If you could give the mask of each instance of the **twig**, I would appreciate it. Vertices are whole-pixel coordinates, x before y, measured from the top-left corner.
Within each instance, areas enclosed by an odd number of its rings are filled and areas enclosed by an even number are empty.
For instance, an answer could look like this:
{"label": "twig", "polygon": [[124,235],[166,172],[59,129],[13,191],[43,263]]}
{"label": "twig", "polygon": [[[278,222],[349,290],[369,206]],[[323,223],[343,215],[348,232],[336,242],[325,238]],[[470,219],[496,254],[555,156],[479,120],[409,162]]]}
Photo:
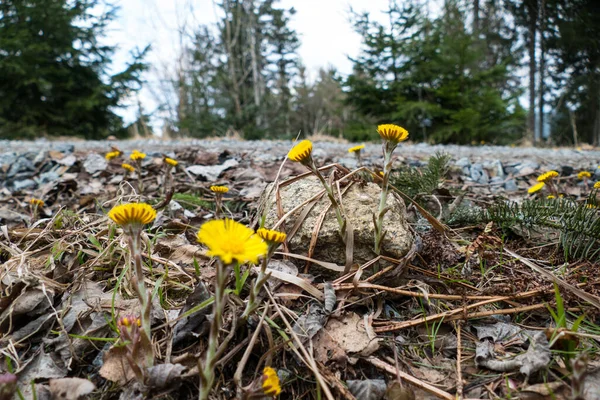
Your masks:
{"label": "twig", "polygon": [[260,321],[247,346],[242,358],[239,362],[233,377],[233,380],[237,388],[237,392],[239,397],[241,397],[241,387],[242,389],[241,381],[242,375],[244,368],[253,349],[256,341],[261,330],[262,330],[263,322],[267,313],[268,308],[266,306],[260,320]]}
{"label": "twig", "polygon": [[374,357],[370,357],[365,360],[370,363],[377,368],[382,370],[386,372],[395,377],[399,375],[402,379],[423,390],[439,398],[449,400],[455,400],[455,396],[454,396],[447,392],[443,391],[428,383],[420,380],[406,373],[395,368],[391,365],[381,360]]}
{"label": "twig", "polygon": [[276,310],[289,331],[292,337],[298,346],[302,354],[302,357],[295,346],[290,346],[292,350],[311,370],[328,400],[335,400],[329,388],[326,384],[316,364],[316,362],[303,345],[279,306],[274,299],[270,290],[265,287],[265,290]]}
{"label": "twig", "polygon": [[458,400],[461,400],[463,397],[463,389],[462,370],[461,366],[462,350],[462,344],[461,331],[462,321],[458,321],[456,324],[457,342],[457,357],[456,368],[457,372],[456,381],[457,379],[456,388],[456,396]]}

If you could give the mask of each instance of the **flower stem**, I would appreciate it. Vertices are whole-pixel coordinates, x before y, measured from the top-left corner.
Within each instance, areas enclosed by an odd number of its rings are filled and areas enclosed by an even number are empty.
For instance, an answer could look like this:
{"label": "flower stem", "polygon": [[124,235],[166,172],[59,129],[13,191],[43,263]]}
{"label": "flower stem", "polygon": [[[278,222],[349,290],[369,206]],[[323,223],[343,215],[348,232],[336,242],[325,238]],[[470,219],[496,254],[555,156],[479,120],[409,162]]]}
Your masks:
{"label": "flower stem", "polygon": [[335,198],[332,187],[327,183],[322,175],[316,167],[313,161],[309,167],[311,170],[317,177],[321,182],[325,189],[331,203],[334,208],[336,213],[336,217],[339,225],[340,230],[340,234],[344,243],[346,242],[345,232],[346,228],[346,222],[341,212],[341,208],[339,204]]}
{"label": "flower stem", "polygon": [[392,167],[392,154],[396,146],[390,146],[388,142],[384,142],[383,148],[384,156],[384,172],[378,212],[375,219],[375,238],[374,251],[378,256],[381,252],[382,240],[384,235],[383,226],[383,220],[385,215],[389,185],[389,179]]}
{"label": "flower stem", "polygon": [[207,400],[215,379],[214,370],[217,360],[217,350],[220,342],[218,342],[224,308],[225,300],[226,267],[219,262],[216,270],[215,299],[213,305],[213,319],[209,334],[209,341],[204,365],[199,367],[200,373],[200,385],[199,400]]}
{"label": "flower stem", "polygon": [[215,218],[218,219],[219,219],[221,214],[222,214],[222,194],[220,193],[215,193]]}
{"label": "flower stem", "polygon": [[[145,286],[142,264],[141,247],[141,239],[139,231],[130,231],[127,236],[132,254],[134,270],[133,284],[134,284],[141,308],[141,328],[140,333],[144,342],[151,344],[151,303],[151,294]],[[154,362],[154,356],[152,351],[149,351],[146,360],[146,367],[152,367]]]}

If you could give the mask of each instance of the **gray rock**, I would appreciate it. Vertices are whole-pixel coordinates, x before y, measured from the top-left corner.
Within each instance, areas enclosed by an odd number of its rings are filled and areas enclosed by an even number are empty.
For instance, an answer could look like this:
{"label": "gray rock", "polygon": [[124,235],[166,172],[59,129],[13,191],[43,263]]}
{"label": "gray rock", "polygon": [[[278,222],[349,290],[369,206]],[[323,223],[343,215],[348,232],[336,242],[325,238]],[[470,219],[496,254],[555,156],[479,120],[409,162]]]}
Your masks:
{"label": "gray rock", "polygon": [[327,156],[327,151],[321,148],[313,148],[313,150],[311,154],[314,159],[325,159]]}
{"label": "gray rock", "polygon": [[504,188],[506,191],[513,192],[518,190],[518,186],[515,179],[510,179],[504,183]]}
{"label": "gray rock", "polygon": [[39,185],[42,185],[49,182],[55,181],[59,179],[59,175],[57,172],[53,171],[47,171],[49,172],[42,173],[36,180]]}
{"label": "gray rock", "polygon": [[90,153],[86,158],[83,164],[83,167],[86,172],[92,175],[107,168],[107,160],[101,155],[97,153]]}
{"label": "gray rock", "polygon": [[495,161],[488,162],[484,164],[484,168],[490,171],[490,175],[493,177],[497,177],[504,178],[506,174],[505,173],[503,166],[500,160],[493,160]]}
{"label": "gray rock", "polygon": [[234,159],[228,159],[222,165],[205,166],[197,165],[191,166],[186,168],[187,171],[194,175],[201,177],[205,180],[210,181],[215,181],[220,177],[221,173],[230,168],[239,165],[238,161]]}
{"label": "gray rock", "polygon": [[7,177],[13,177],[20,173],[27,172],[31,172],[35,171],[35,166],[26,156],[22,156],[17,158],[15,162],[11,166],[9,170],[8,169]]}
{"label": "gray rock", "polygon": [[356,158],[357,157],[342,157],[344,158],[340,158],[338,162],[342,165],[350,169],[354,169],[358,167],[358,162]]}
{"label": "gray rock", "polygon": [[69,155],[59,160],[56,160],[56,163],[69,167],[75,164],[77,160],[75,156],[71,154],[69,154]]}
{"label": "gray rock", "polygon": [[30,179],[24,179],[26,180],[21,180],[13,182],[13,187],[14,191],[19,191],[21,190],[34,188],[36,186],[36,182],[34,180]]}
{"label": "gray rock", "polygon": [[515,169],[514,174],[518,174],[527,175],[534,173],[539,170],[540,166],[540,164],[536,162],[532,161],[525,161],[515,166],[514,171]]}
{"label": "gray rock", "polygon": [[478,183],[483,184],[487,184],[489,180],[489,175],[488,177],[487,171],[484,170],[483,165],[479,163],[476,163],[471,166],[470,172],[470,176],[472,180]]}
{"label": "gray rock", "polygon": [[64,143],[55,143],[50,147],[53,149],[60,152],[65,153],[72,153],[76,147],[72,144]]}
{"label": "gray rock", "polygon": [[0,154],[0,168],[4,165],[10,165],[14,163],[17,159],[17,154],[13,152],[7,152],[9,153],[4,153]]}
{"label": "gray rock", "polygon": [[462,168],[463,167],[470,167],[471,163],[469,159],[465,157],[462,158],[456,161],[455,165],[456,165]]}
{"label": "gray rock", "polygon": [[461,168],[462,170],[463,175],[468,176],[470,175],[470,171],[471,163],[469,159],[465,157],[464,157],[456,161],[455,165]]}
{"label": "gray rock", "polygon": [[[346,215],[354,233],[354,247],[353,262],[362,264],[373,259],[375,255],[373,251],[374,239],[373,215],[378,209],[380,190],[378,185],[371,183],[363,185],[355,184],[344,194],[343,202]],[[413,242],[413,237],[408,228],[405,205],[402,200],[390,195],[387,200],[387,206],[391,209],[385,214],[384,227],[387,232],[382,245],[383,254],[395,258],[400,258],[408,252]],[[343,265],[345,261],[345,246],[341,239],[338,223],[333,209],[328,210],[320,230],[313,258],[319,260]],[[304,203],[323,189],[317,178],[310,176],[280,188],[281,210],[284,214]],[[297,232],[288,241],[290,251],[307,256],[313,230],[321,214],[331,205],[327,196],[323,196],[306,215]],[[259,209],[267,209],[265,225],[268,228],[273,227],[279,219],[275,205],[275,192],[271,183],[266,189],[259,203]],[[280,229],[289,232],[304,208],[303,207],[288,218]],[[315,269],[321,268],[313,264]]]}
{"label": "gray rock", "polygon": [[560,169],[561,176],[569,176],[573,174],[574,170],[575,169],[571,166],[562,166]]}
{"label": "gray rock", "polygon": [[47,151],[39,151],[36,155],[32,162],[33,162],[33,164],[37,166],[38,165],[45,161],[47,156]]}

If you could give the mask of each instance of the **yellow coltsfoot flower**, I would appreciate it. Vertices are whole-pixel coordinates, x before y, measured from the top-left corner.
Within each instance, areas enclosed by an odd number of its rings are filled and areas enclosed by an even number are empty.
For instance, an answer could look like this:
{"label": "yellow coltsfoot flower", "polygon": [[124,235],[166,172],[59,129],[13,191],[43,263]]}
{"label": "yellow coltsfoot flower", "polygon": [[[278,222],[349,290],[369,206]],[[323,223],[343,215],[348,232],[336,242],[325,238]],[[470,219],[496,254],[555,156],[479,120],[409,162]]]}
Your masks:
{"label": "yellow coltsfoot flower", "polygon": [[528,191],[529,194],[533,194],[541,190],[545,187],[546,184],[543,182],[541,182],[529,188]]}
{"label": "yellow coltsfoot flower", "polygon": [[105,155],[105,159],[109,161],[115,158],[120,156],[121,154],[121,152],[119,151],[112,151],[110,152],[109,152]]}
{"label": "yellow coltsfoot flower", "polygon": [[135,172],[135,167],[132,166],[132,165],[125,163],[124,162],[121,166],[122,168],[131,173]]}
{"label": "yellow coltsfoot flower", "polygon": [[32,206],[37,207],[41,207],[45,204],[43,200],[35,198],[32,198],[29,202]]}
{"label": "yellow coltsfoot flower", "polygon": [[288,154],[288,158],[293,161],[296,162],[304,163],[310,160],[311,155],[313,146],[311,141],[308,140],[304,140],[297,144],[290,150]]}
{"label": "yellow coltsfoot flower", "polygon": [[263,369],[262,384],[263,393],[268,396],[278,396],[281,392],[281,388],[279,378],[276,372],[272,367],[266,367]]}
{"label": "yellow coltsfoot flower", "polygon": [[156,217],[156,212],[153,207],[145,203],[126,203],[114,207],[109,211],[108,216],[112,220],[123,227],[128,226],[138,226],[140,227],[153,221]]}
{"label": "yellow coltsfoot flower", "polygon": [[230,219],[210,221],[202,225],[197,235],[197,241],[207,246],[209,250],[207,255],[220,258],[224,264],[231,264],[234,260],[240,263],[252,262],[257,265],[259,257],[266,255],[268,250],[267,244],[251,229],[242,224]]}
{"label": "yellow coltsfoot flower", "polygon": [[348,149],[348,152],[351,153],[359,152],[366,147],[365,146],[363,143],[362,145],[360,145],[354,146]]}
{"label": "yellow coltsfoot flower", "polygon": [[146,154],[141,152],[137,150],[133,150],[130,156],[130,159],[134,161],[139,161],[145,158],[146,156]]}
{"label": "yellow coltsfoot flower", "polygon": [[274,230],[264,228],[259,228],[256,233],[259,237],[268,242],[275,244],[283,243],[286,239],[287,236],[286,233]]}
{"label": "yellow coltsfoot flower", "polygon": [[600,189],[600,181],[596,182],[595,181],[593,188],[596,189]]}
{"label": "yellow coltsfoot flower", "polygon": [[551,199],[550,200],[557,198],[553,195],[549,195],[548,194],[547,199]]}
{"label": "yellow coltsfoot flower", "polygon": [[538,176],[537,181],[541,183],[547,183],[553,179],[559,176],[559,173],[556,171],[553,170],[546,172]]}
{"label": "yellow coltsfoot flower", "polygon": [[164,160],[165,163],[173,167],[174,167],[178,165],[178,161],[177,161],[174,159],[167,157],[165,157]]}
{"label": "yellow coltsfoot flower", "polygon": [[581,180],[591,178],[591,173],[587,171],[582,171],[578,173],[577,177]]}
{"label": "yellow coltsfoot flower", "polygon": [[222,193],[220,194],[227,193],[229,190],[229,188],[225,186],[211,186],[210,189],[212,192],[217,193]]}
{"label": "yellow coltsfoot flower", "polygon": [[407,130],[397,125],[393,124],[385,124],[377,126],[377,130],[382,139],[386,140],[390,142],[397,143],[404,141],[408,139],[409,134]]}

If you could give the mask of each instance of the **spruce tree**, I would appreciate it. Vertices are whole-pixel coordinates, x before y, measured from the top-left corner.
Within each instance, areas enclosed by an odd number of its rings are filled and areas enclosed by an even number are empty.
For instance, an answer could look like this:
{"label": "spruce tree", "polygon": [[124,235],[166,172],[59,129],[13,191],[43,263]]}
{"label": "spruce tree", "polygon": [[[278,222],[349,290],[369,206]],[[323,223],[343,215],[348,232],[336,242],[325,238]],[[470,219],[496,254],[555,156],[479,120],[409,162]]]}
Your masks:
{"label": "spruce tree", "polygon": [[1,0],[0,5],[0,138],[33,138],[42,135],[75,135],[90,139],[102,138],[111,135],[126,135],[122,120],[114,111],[124,97],[140,87],[140,72],[145,69],[142,59],[147,49],[134,55],[133,61],[125,70],[115,74],[110,74],[109,65],[115,48],[99,42],[108,24],[114,16],[116,9],[111,7],[109,11],[97,16],[101,3],[97,0]]}

